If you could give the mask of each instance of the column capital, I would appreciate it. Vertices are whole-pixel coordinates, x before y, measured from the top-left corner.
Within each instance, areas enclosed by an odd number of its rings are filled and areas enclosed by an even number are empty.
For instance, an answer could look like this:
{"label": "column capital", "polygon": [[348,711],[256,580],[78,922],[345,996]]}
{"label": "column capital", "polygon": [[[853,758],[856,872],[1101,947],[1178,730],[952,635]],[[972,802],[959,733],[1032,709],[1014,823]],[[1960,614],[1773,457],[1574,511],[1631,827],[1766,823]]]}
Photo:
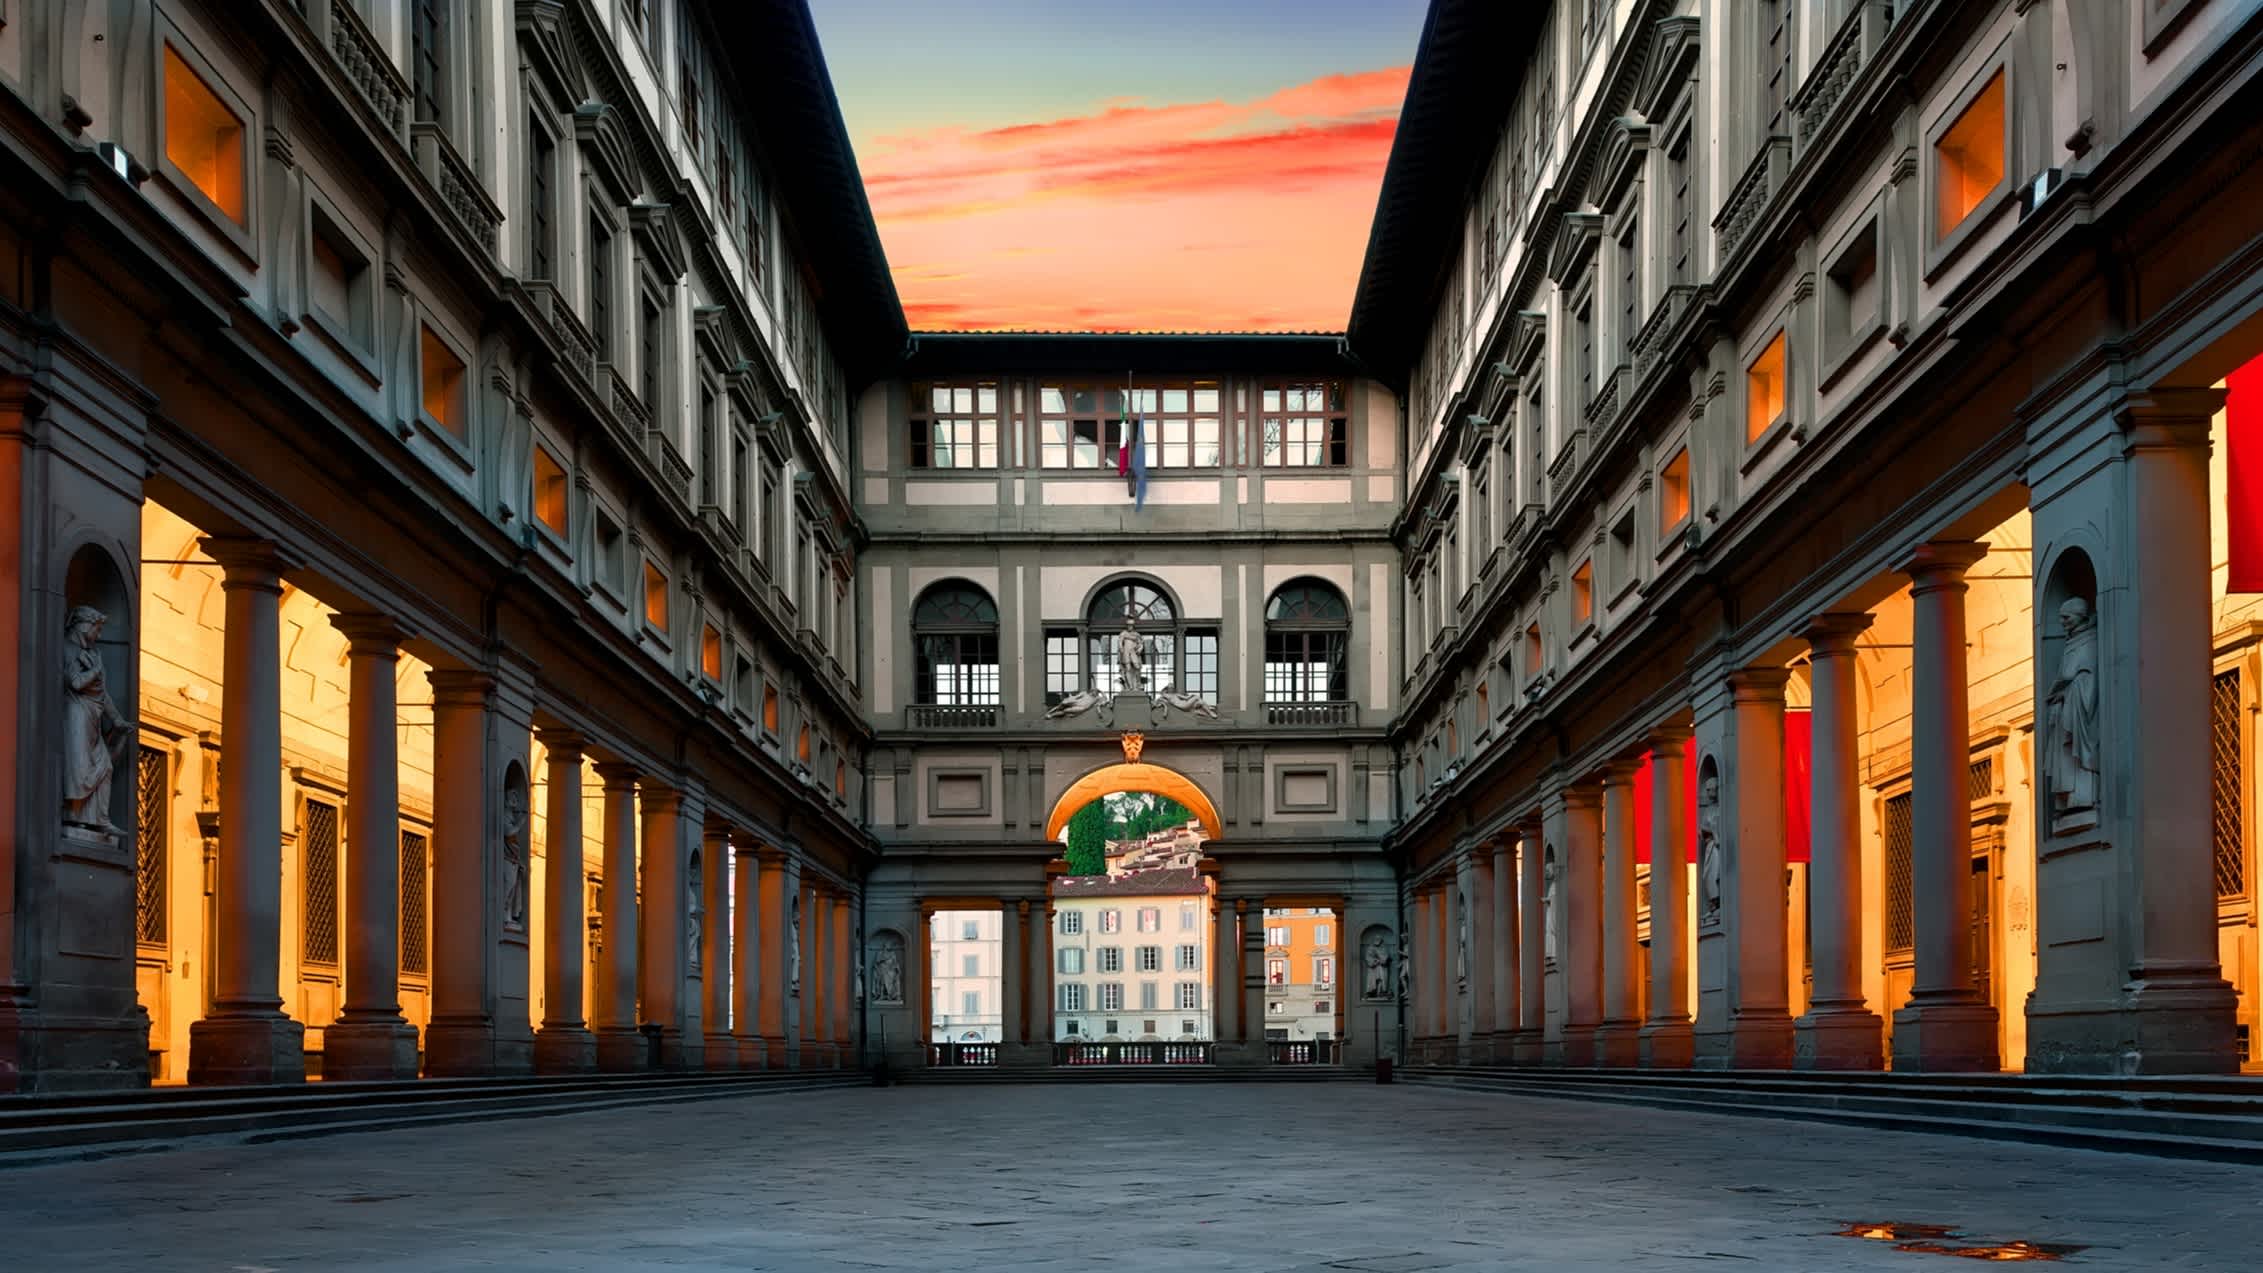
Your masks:
{"label": "column capital", "polygon": [[2114,418],[2128,438],[2127,450],[2169,446],[2207,446],[2214,415],[2223,409],[2228,391],[2213,387],[2182,387],[2158,386],[2132,392],[2113,407]]}
{"label": "column capital", "polygon": [[1026,898],[1017,900],[1015,904],[1016,914],[1025,921],[1031,910],[1031,902]]}
{"label": "column capital", "polygon": [[657,813],[674,814],[680,811],[685,795],[680,789],[646,781],[640,788],[639,795],[642,811],[648,814]]}
{"label": "column capital", "polygon": [[223,588],[253,588],[280,592],[282,575],[299,564],[272,541],[249,536],[207,536],[199,539],[198,548],[224,567]]}
{"label": "column capital", "polygon": [[641,775],[636,767],[628,763],[616,761],[597,761],[594,766],[605,791],[617,793],[633,791]]}
{"label": "column capital", "polygon": [[1604,788],[1616,786],[1631,786],[1637,772],[1641,767],[1640,756],[1618,756],[1607,761],[1599,768]]}
{"label": "column capital", "polygon": [[720,842],[730,837],[732,829],[727,820],[710,810],[703,819],[701,832],[703,841],[711,844]]}
{"label": "column capital", "polygon": [[774,870],[782,869],[790,855],[782,848],[765,842],[758,844],[752,852],[763,868]]}
{"label": "column capital", "polygon": [[1678,756],[1693,736],[1693,731],[1690,727],[1681,725],[1669,725],[1652,728],[1646,735],[1646,742],[1655,760],[1660,757]]}
{"label": "column capital", "polygon": [[1812,619],[1801,634],[1810,645],[1812,654],[1817,657],[1845,655],[1853,652],[1856,640],[1873,625],[1874,616],[1867,612],[1827,612]]}
{"label": "column capital", "polygon": [[1728,681],[1734,703],[1740,705],[1749,703],[1783,705],[1786,687],[1791,675],[1789,668],[1759,666],[1743,668],[1729,674]]}
{"label": "column capital", "polygon": [[537,728],[535,736],[545,749],[551,766],[566,765],[577,767],[583,762],[588,741],[580,732],[564,728]]}
{"label": "column capital", "polygon": [[381,658],[391,662],[399,659],[401,642],[411,635],[410,631],[391,615],[372,611],[339,611],[330,616],[330,624],[349,639],[349,654],[355,657]]}
{"label": "column capital", "polygon": [[432,688],[435,710],[441,707],[485,707],[492,699],[496,684],[494,678],[485,673],[471,670],[434,668],[427,671],[427,678]]}
{"label": "column capital", "polygon": [[1972,541],[1929,541],[1918,546],[1898,570],[1911,579],[1913,595],[1946,587],[1963,587],[1963,573],[1987,554],[1987,543]]}
{"label": "column capital", "polygon": [[1566,808],[1594,808],[1600,806],[1601,786],[1600,782],[1574,782],[1566,784],[1551,797]]}

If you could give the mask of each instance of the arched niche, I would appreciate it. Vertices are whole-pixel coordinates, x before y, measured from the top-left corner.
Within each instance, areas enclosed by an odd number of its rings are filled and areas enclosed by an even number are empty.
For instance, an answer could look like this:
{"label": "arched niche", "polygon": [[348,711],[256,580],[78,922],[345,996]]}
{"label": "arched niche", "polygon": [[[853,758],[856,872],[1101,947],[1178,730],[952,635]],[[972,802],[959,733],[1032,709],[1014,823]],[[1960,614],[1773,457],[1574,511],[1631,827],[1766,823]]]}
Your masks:
{"label": "arched niche", "polygon": [[903,934],[892,928],[881,928],[873,934],[868,945],[869,972],[867,982],[869,1001],[876,1006],[900,1006],[905,1002],[904,979],[906,968],[907,943]]}
{"label": "arched niche", "polygon": [[[136,830],[138,665],[136,643],[135,597],[127,573],[113,554],[97,543],[81,545],[66,562],[60,667],[56,668],[65,703],[56,754],[62,777],[60,798],[69,809],[74,787],[96,782],[87,816],[71,820],[93,822],[96,814],[130,843]],[[92,661],[100,667],[99,683],[82,680],[81,622],[92,612],[101,616],[93,631]]]}
{"label": "arched niche", "polygon": [[2041,575],[2036,670],[2036,786],[2042,803],[2042,828],[2047,836],[2086,833],[2097,826],[2105,787],[2101,771],[2108,707],[2101,684],[2104,636],[2096,562],[2084,546],[2067,546],[2054,553]]}
{"label": "arched niche", "polygon": [[511,759],[505,767],[501,793],[504,827],[503,844],[502,919],[506,931],[522,932],[527,930],[530,899],[529,787],[526,768],[518,759]]}
{"label": "arched niche", "polygon": [[1392,961],[1395,950],[1394,932],[1386,924],[1374,923],[1362,930],[1358,950],[1361,997],[1366,1002],[1389,1002],[1394,996]]}

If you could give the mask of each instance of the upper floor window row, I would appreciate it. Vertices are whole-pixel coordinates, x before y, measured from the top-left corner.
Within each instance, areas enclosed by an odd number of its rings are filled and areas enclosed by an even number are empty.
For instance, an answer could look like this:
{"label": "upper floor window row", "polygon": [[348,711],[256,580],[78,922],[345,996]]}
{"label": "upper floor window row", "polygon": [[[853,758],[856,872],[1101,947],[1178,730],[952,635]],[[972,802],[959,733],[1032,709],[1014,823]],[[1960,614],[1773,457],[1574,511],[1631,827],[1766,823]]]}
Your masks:
{"label": "upper floor window row", "polygon": [[[1249,407],[1247,391],[1230,398],[1218,380],[1194,380],[1156,385],[1046,384],[1038,388],[1037,457],[1039,468],[1112,472],[1122,465],[1126,444],[1135,438],[1150,469],[1216,468],[1234,463],[1230,411]],[[996,469],[1008,458],[1000,445],[1003,401],[996,382],[914,382],[907,415],[908,463],[912,469]],[[1257,392],[1258,462],[1267,467],[1344,467],[1350,461],[1348,391],[1343,381],[1265,383]]]}

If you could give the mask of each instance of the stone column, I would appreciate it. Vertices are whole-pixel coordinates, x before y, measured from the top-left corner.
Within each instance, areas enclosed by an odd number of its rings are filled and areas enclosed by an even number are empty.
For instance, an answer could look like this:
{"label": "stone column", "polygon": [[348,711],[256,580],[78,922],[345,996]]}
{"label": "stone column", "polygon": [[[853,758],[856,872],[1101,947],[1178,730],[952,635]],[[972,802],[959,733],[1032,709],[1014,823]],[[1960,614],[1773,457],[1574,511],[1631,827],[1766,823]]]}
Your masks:
{"label": "stone column", "polygon": [[833,1006],[831,1029],[835,1068],[844,1068],[855,1064],[853,1044],[854,990],[852,924],[851,900],[846,893],[835,893],[832,903],[831,933],[832,943],[832,974],[830,985]]}
{"label": "stone column", "polygon": [[831,1068],[835,1042],[832,1036],[833,975],[830,933],[832,919],[831,888],[813,879],[805,884],[805,966],[808,971],[803,1018],[803,1068]]}
{"label": "stone column", "polygon": [[[1998,1015],[1975,988],[1970,959],[1971,802],[1967,786],[1970,756],[1964,572],[1986,555],[1986,544],[1954,541],[1923,544],[1903,570],[1911,580],[1913,643],[1912,706],[1911,890],[1915,964],[1910,997],[1894,1017],[1893,1061],[1896,1072],[1999,1070]],[[2205,713],[2193,725],[2205,729]]]}
{"label": "stone column", "polygon": [[1450,894],[1449,921],[1445,936],[1449,967],[1448,1032],[1453,1041],[1456,1064],[1469,1064],[1479,1001],[1475,919],[1476,856],[1480,849],[1458,855]]}
{"label": "stone column", "polygon": [[700,957],[703,1001],[702,1026],[705,1068],[722,1070],[739,1069],[738,1042],[730,1026],[733,988],[730,869],[732,846],[728,826],[711,817],[703,826],[701,854],[702,878],[699,882],[702,909]]}
{"label": "stone column", "polygon": [[1468,949],[1467,954],[1469,1012],[1461,1051],[1464,1064],[1489,1064],[1494,1060],[1493,1040],[1497,1027],[1494,990],[1495,970],[1494,949],[1498,943],[1493,899],[1496,889],[1492,846],[1480,843],[1472,848],[1470,856],[1470,890],[1467,896]]}
{"label": "stone column", "polygon": [[540,732],[547,760],[547,863],[545,883],[544,1018],[535,1040],[535,1067],[542,1073],[586,1072],[595,1066],[595,1041],[582,1016],[586,938],[583,800],[584,738],[565,729]]}
{"label": "stone column", "polygon": [[399,1001],[399,862],[400,850],[396,673],[403,630],[388,617],[370,613],[333,614],[332,623],[349,641],[348,787],[346,852],[345,1003],[339,1020],[324,1031],[323,1075],[328,1080],[416,1078],[417,1032],[402,1016]]}
{"label": "stone column", "polygon": [[1634,851],[1635,843],[1633,784],[1638,764],[1634,759],[1609,762],[1603,770],[1602,946],[1603,1022],[1596,1036],[1596,1061],[1602,1066],[1631,1067],[1639,1062],[1640,1019],[1640,946],[1636,930],[1637,916]]}
{"label": "stone column", "polygon": [[806,874],[806,867],[798,863],[789,884],[798,907],[799,921],[795,926],[796,954],[800,962],[800,974],[795,981],[790,1023],[790,1049],[797,1069],[813,1068],[817,1065],[822,1036],[819,1002],[821,969],[819,964],[817,935],[819,922],[816,902],[817,886]]}
{"label": "stone column", "polygon": [[1784,668],[1752,667],[1730,674],[1736,763],[1730,767],[1734,812],[1724,901],[1735,954],[1730,966],[1728,1066],[1742,1069],[1786,1069],[1792,1063],[1793,1035],[1788,1009],[1787,898],[1783,782],[1785,686],[1790,673]]}
{"label": "stone column", "polygon": [[[1032,920],[1042,930],[1041,939],[1030,943],[1029,995],[1033,1006],[1030,1041],[1043,1044],[1049,1061],[1052,1048],[1058,1037],[1055,1015],[1058,1004],[1054,978],[1056,963],[1054,954],[1057,925],[1054,899],[1049,895],[1033,905]],[[1222,999],[1218,1010],[1223,1011]]]}
{"label": "stone column", "polygon": [[1597,1064],[1596,1035],[1602,1021],[1603,915],[1600,809],[1599,789],[1588,783],[1573,783],[1559,795],[1565,837],[1558,857],[1564,874],[1562,927],[1564,951],[1561,972],[1564,990],[1563,1063],[1568,1066],[1591,1066]]}
{"label": "stone column", "polygon": [[1684,727],[1654,730],[1649,739],[1651,754],[1651,970],[1649,1015],[1641,1034],[1640,1061],[1647,1068],[1686,1068],[1692,1064],[1694,1047],[1689,1000],[1691,948],[1686,812],[1685,756],[1691,732]]}
{"label": "stone column", "polygon": [[[758,866],[757,905],[761,977],[757,1007],[757,1029],[762,1041],[763,1065],[770,1069],[786,1068],[788,1061],[787,1009],[791,964],[785,853],[778,848],[765,846],[756,851]],[[906,953],[917,957],[923,946]],[[918,940],[925,941],[924,930]]]}
{"label": "stone column", "polygon": [[427,675],[432,687],[434,797],[431,1019],[425,1034],[427,1076],[479,1076],[497,1073],[497,1029],[494,937],[498,928],[500,864],[492,850],[489,787],[495,779],[487,763],[488,722],[496,683],[483,672],[435,669]]}
{"label": "stone column", "polygon": [[228,762],[220,768],[218,801],[220,822],[214,904],[214,995],[208,1015],[191,1024],[189,1081],[198,1084],[251,1084],[304,1081],[303,1026],[283,1013],[279,987],[281,891],[281,715],[279,603],[285,562],[271,543],[208,537],[201,547],[224,567],[225,626],[223,659],[222,734]]}
{"label": "stone column", "polygon": [[1410,909],[1412,984],[1410,1032],[1419,1045],[1411,1059],[1433,1060],[1438,1029],[1437,1021],[1436,924],[1433,912],[1434,892],[1425,889],[1414,896]]}
{"label": "stone column", "polygon": [[1861,969],[1865,908],[1862,887],[1856,640],[1873,622],[1868,613],[1825,614],[1809,626],[1806,634],[1811,648],[1811,838],[1808,888],[1813,980],[1809,1011],[1795,1023],[1795,1065],[1803,1070],[1878,1069],[1882,1064],[1882,1021],[1866,1004]]}
{"label": "stone column", "polygon": [[1242,927],[1242,991],[1239,1008],[1239,1030],[1245,1058],[1251,1063],[1261,1065],[1269,1063],[1269,1051],[1264,1031],[1265,1013],[1265,900],[1261,897],[1235,899]]}
{"label": "stone column", "polygon": [[1519,1022],[1521,966],[1516,897],[1518,885],[1513,841],[1505,836],[1494,840],[1491,847],[1489,948],[1487,962],[1490,966],[1489,983],[1493,1029],[1490,1057],[1494,1064],[1505,1063],[1513,1058],[1513,1041]]}
{"label": "stone column", "polygon": [[1433,1013],[1432,1030],[1439,1043],[1440,1054],[1450,1062],[1454,1054],[1459,991],[1454,949],[1454,935],[1456,883],[1450,878],[1432,894],[1431,917],[1432,1007]]}
{"label": "stone column", "polygon": [[731,1031],[736,1042],[737,1066],[743,1070],[761,1069],[766,1058],[761,1026],[761,987],[764,974],[775,977],[774,965],[766,965],[761,953],[764,928],[758,883],[761,868],[757,844],[751,836],[736,831],[729,837],[736,864],[731,886],[734,897],[732,935]]}
{"label": "stone column", "polygon": [[1010,908],[1001,910],[1003,973],[1001,980],[1001,1033],[1003,1041],[1017,1051],[1023,1051],[1034,1042],[1030,1037],[1030,943],[1031,937],[1030,904],[1027,899],[1017,899]]}
{"label": "stone column", "polygon": [[1240,937],[1237,925],[1237,902],[1219,897],[1216,902],[1216,936],[1212,964],[1212,1035],[1214,1044],[1238,1045],[1241,1040],[1235,1025],[1241,996]]}
{"label": "stone column", "polygon": [[683,792],[647,783],[641,793],[641,896],[639,930],[638,1024],[661,1026],[661,1067],[672,1070],[686,1068],[686,1042],[683,1027],[685,881],[680,841]]}
{"label": "stone column", "polygon": [[1518,826],[1520,955],[1517,1034],[1511,1051],[1516,1065],[1535,1065],[1543,1061],[1546,1005],[1546,965],[1549,955],[1546,946],[1544,863],[1541,832],[1538,822],[1527,822]]}
{"label": "stone column", "polygon": [[601,956],[597,966],[593,1000],[597,1063],[605,1071],[632,1071],[647,1068],[647,1055],[637,1029],[640,929],[637,901],[637,770],[625,764],[600,762],[595,769],[603,785],[602,888],[600,899]]}

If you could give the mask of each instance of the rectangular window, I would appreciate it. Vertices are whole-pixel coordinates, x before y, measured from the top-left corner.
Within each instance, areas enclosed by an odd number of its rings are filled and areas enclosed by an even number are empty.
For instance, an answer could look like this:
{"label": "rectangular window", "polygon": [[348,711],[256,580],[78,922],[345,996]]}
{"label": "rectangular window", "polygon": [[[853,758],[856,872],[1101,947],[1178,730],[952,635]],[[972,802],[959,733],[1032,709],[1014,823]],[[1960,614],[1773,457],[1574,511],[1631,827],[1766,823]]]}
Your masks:
{"label": "rectangular window", "polygon": [[1072,975],[1081,974],[1085,971],[1085,951],[1081,948],[1063,948],[1059,953],[1059,972]]}
{"label": "rectangular window", "polygon": [[[1264,698],[1267,703],[1307,703],[1348,701],[1348,631],[1342,628],[1309,628],[1268,624],[1265,639]],[[1421,605],[1423,589],[1418,582],[1415,590],[1417,607]],[[1430,631],[1437,631],[1434,611]],[[1430,589],[1433,598],[1439,589]]]}
{"label": "rectangular window", "polygon": [[[1063,1011],[1075,1012],[1084,1010],[1086,1001],[1085,986],[1080,983],[1065,983],[1060,988],[1061,1002],[1060,1006]],[[1075,1024],[1071,1023],[1071,1033]]]}
{"label": "rectangular window", "polygon": [[779,496],[779,473],[775,467],[765,465],[762,477],[762,517],[764,523],[761,550],[775,572],[786,565],[780,555],[783,548],[783,511]]}
{"label": "rectangular window", "polygon": [[911,387],[911,412],[909,420],[909,465],[916,469],[993,469],[999,467],[999,398],[996,384],[916,384]]}
{"label": "rectangular window", "polygon": [[534,446],[533,467],[533,506],[536,519],[553,533],[562,537],[568,532],[568,478],[564,468],[544,446]]}
{"label": "rectangular window", "polygon": [[702,377],[699,387],[697,425],[698,503],[703,507],[719,507],[721,503],[721,478],[716,400],[712,389]]}
{"label": "rectangular window", "polygon": [[[1159,985],[1153,982],[1144,982],[1139,987],[1139,1008],[1143,1011],[1155,1011],[1159,1006]],[[1152,1033],[1152,1024],[1147,1029]]]}
{"label": "rectangular window", "polygon": [[[1124,1005],[1123,986],[1119,983],[1104,983],[1100,988],[1100,1010],[1105,1011],[1121,1011]],[[1108,1022],[1108,1033],[1116,1033],[1116,1022]]]}
{"label": "rectangular window", "polygon": [[588,318],[595,349],[594,356],[598,363],[612,362],[612,322],[613,300],[612,261],[613,249],[611,232],[602,220],[593,216],[589,221],[588,248]]}
{"label": "rectangular window", "polygon": [[1575,369],[1578,379],[1578,392],[1577,405],[1583,409],[1593,400],[1595,383],[1595,347],[1592,297],[1579,305],[1573,318],[1573,355],[1576,361]]}
{"label": "rectangular window", "polygon": [[1331,930],[1328,924],[1323,923],[1315,925],[1314,934],[1314,941],[1317,946],[1326,947],[1331,944]]}
{"label": "rectangular window", "polygon": [[720,684],[723,669],[722,640],[720,632],[711,624],[705,624],[702,629],[701,652],[701,672],[709,680]]}
{"label": "rectangular window", "polygon": [[1192,944],[1180,944],[1175,949],[1175,971],[1198,971],[1200,967],[1199,956],[1199,946]]}
{"label": "rectangular window", "polygon": [[399,855],[400,967],[404,974],[424,975],[428,970],[426,908],[427,837],[419,832],[403,830],[400,837]]}
{"label": "rectangular window", "polygon": [[977,1016],[981,1014],[981,992],[976,990],[962,992],[962,1011],[964,1015]]}
{"label": "rectangular window", "polygon": [[1935,144],[1935,242],[1942,241],[1979,207],[1981,200],[2003,180],[2005,169],[2005,73],[1999,68]]}
{"label": "rectangular window", "polygon": [[662,329],[663,312],[655,300],[648,296],[642,300],[638,330],[640,397],[647,411],[657,416],[660,410]]}
{"label": "rectangular window", "polygon": [[1186,635],[1184,676],[1182,690],[1200,695],[1205,702],[1215,705],[1219,700],[1219,635],[1215,629],[1190,629]]}
{"label": "rectangular window", "polygon": [[1348,411],[1345,385],[1341,382],[1326,382],[1267,385],[1261,392],[1260,422],[1262,443],[1262,465],[1269,467],[1343,467],[1348,465]]}
{"label": "rectangular window", "polygon": [[465,362],[429,327],[420,325],[420,379],[423,414],[435,425],[461,440],[468,440],[468,409]]}
{"label": "rectangular window", "polygon": [[528,124],[528,140],[529,277],[546,280],[554,278],[554,225],[553,191],[555,146],[544,127],[531,119]]}
{"label": "rectangular window", "polygon": [[643,615],[646,625],[665,633],[669,626],[669,597],[667,577],[648,559],[643,564]]}
{"label": "rectangular window", "polygon": [[1285,959],[1270,959],[1266,961],[1267,977],[1267,984],[1271,986],[1285,986],[1287,982],[1287,963]]}
{"label": "rectangular window", "polygon": [[2235,668],[2216,674],[2212,680],[2211,717],[2212,794],[2211,816],[2216,894],[2219,898],[2243,898],[2246,893],[2245,805],[2248,798],[2243,733],[2244,716],[2240,670]]}
{"label": "rectangular window", "polygon": [[[1199,1010],[1201,1006],[1201,984],[1196,982],[1179,982],[1176,988],[1176,1006],[1182,1010]],[[1192,1033],[1192,1023],[1187,1023],[1186,1032]]]}
{"label": "rectangular window", "polygon": [[445,0],[411,0],[412,6],[410,29],[412,95],[415,120],[422,122],[444,122],[446,101]]}
{"label": "rectangular window", "polygon": [[1122,444],[1123,391],[1087,385],[1047,386],[1039,388],[1040,463],[1043,468],[1113,469]]}
{"label": "rectangular window", "polygon": [[1571,578],[1572,623],[1575,628],[1586,625],[1593,620],[1594,610],[1593,569],[1591,560],[1584,560],[1574,571]]}
{"label": "rectangular window", "polygon": [[1161,972],[1160,946],[1142,946],[1137,948],[1137,958],[1136,969],[1140,972]]}
{"label": "rectangular window", "polygon": [[686,47],[685,55],[680,64],[680,84],[679,103],[685,143],[697,163],[702,151],[702,122],[704,111],[703,91],[698,66],[691,47],[690,23],[680,23]]}
{"label": "rectangular window", "polygon": [[309,249],[308,308],[326,320],[337,336],[365,353],[372,351],[374,323],[368,259],[356,244],[317,203],[312,211]]}
{"label": "rectangular window", "polygon": [[1137,916],[1137,930],[1141,933],[1156,933],[1161,931],[1161,914],[1159,908],[1148,907],[1139,909]]}
{"label": "rectangular window", "polygon": [[1766,137],[1788,133],[1785,111],[1792,92],[1793,33],[1791,27],[1792,0],[1764,0],[1760,27],[1765,46],[1765,61],[1762,68],[1763,82],[1763,105],[1767,122]]}
{"label": "rectangular window", "polygon": [[1639,332],[1642,319],[1641,311],[1640,240],[1638,219],[1630,216],[1618,241],[1620,305],[1619,329],[1616,335],[1616,351],[1615,364],[1631,364],[1635,338]]}
{"label": "rectangular window", "polygon": [[1045,629],[1045,701],[1048,706],[1056,705],[1069,695],[1080,691],[1082,687],[1078,658],[1078,634],[1074,629]]}
{"label": "rectangular window", "polygon": [[1660,471],[1660,533],[1669,532],[1680,526],[1690,515],[1689,457],[1687,447],[1677,450]]}
{"label": "rectangular window", "polygon": [[1122,971],[1122,948],[1115,946],[1099,947],[1099,971],[1106,973],[1116,973]]}
{"label": "rectangular window", "polygon": [[1070,910],[1065,910],[1060,913],[1059,920],[1059,929],[1062,935],[1076,935],[1083,932],[1083,916],[1080,911]]}
{"label": "rectangular window", "polygon": [[973,977],[980,975],[980,956],[976,954],[967,954],[961,958],[962,976]]}
{"label": "rectangular window", "polygon": [[1747,368],[1747,444],[1755,442],[1784,415],[1786,395],[1786,333],[1780,329]]}
{"label": "rectangular window", "polygon": [[168,43],[164,61],[165,118],[164,152],[167,160],[231,221],[248,228],[248,188],[245,169],[246,136],[243,123],[196,71]]}
{"label": "rectangular window", "polygon": [[1669,251],[1670,285],[1691,282],[1690,168],[1687,155],[1687,138],[1686,134],[1668,154],[1668,174],[1670,233]]}
{"label": "rectangular window", "polygon": [[1100,931],[1105,934],[1112,934],[1120,931],[1120,910],[1109,909],[1100,912]]}
{"label": "rectangular window", "polygon": [[979,940],[981,935],[979,920],[967,920],[962,922],[961,929],[961,939],[968,941]]}
{"label": "rectangular window", "polygon": [[334,965],[339,962],[338,806],[324,801],[308,800],[305,805],[302,839],[302,959],[309,964]]}
{"label": "rectangular window", "polygon": [[1637,560],[1634,510],[1630,507],[1610,531],[1611,573],[1609,581],[1612,596],[1617,596],[1635,583],[1639,575]]}
{"label": "rectangular window", "polygon": [[1220,438],[1221,393],[1216,381],[1199,381],[1188,384],[1168,384],[1134,389],[1129,404],[1131,415],[1140,422],[1139,434],[1146,465],[1150,468],[1216,467],[1221,463]]}
{"label": "rectangular window", "polygon": [[137,751],[136,855],[135,868],[135,932],[137,943],[165,944],[168,931],[166,903],[170,833],[170,807],[169,754],[162,748],[143,745]]}
{"label": "rectangular window", "polygon": [[751,477],[749,460],[750,446],[744,435],[734,434],[732,442],[730,477],[730,514],[733,526],[741,536],[751,542],[754,529],[750,521],[747,503]]}
{"label": "rectangular window", "polygon": [[1331,1002],[1327,1000],[1315,1000],[1313,1010],[1316,1015],[1329,1015],[1331,1012]]}
{"label": "rectangular window", "polygon": [[1883,835],[1885,866],[1885,950],[1888,955],[1910,952],[1914,943],[1912,896],[1912,850],[1913,846],[1912,795],[1905,793],[1886,799],[1883,815]]}
{"label": "rectangular window", "polygon": [[1333,985],[1335,964],[1332,957],[1315,957],[1313,964],[1315,984],[1324,987]]}
{"label": "rectangular window", "polygon": [[1197,929],[1198,921],[1198,907],[1192,903],[1182,903],[1180,909],[1180,932],[1191,932]]}

